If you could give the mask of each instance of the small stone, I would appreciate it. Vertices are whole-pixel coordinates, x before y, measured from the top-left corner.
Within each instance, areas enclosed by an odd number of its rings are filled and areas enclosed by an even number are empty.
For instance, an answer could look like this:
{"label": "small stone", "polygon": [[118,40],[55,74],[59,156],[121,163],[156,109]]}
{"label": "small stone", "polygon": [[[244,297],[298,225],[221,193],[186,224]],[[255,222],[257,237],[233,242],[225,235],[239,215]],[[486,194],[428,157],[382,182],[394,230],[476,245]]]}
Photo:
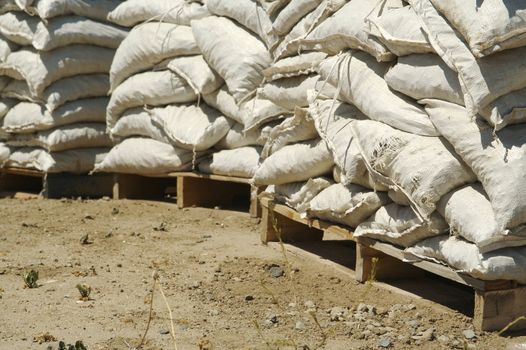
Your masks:
{"label": "small stone", "polygon": [[284,269],[279,266],[272,266],[270,269],[270,275],[274,278],[278,278],[283,276],[284,274]]}
{"label": "small stone", "polygon": [[112,211],[111,213],[112,215],[116,215],[119,214],[120,210],[118,208],[114,207],[113,209],[112,207]]}
{"label": "small stone", "polygon": [[300,320],[298,320],[295,325],[295,329],[299,331],[302,331],[306,329],[305,324]]}
{"label": "small stone", "polygon": [[402,309],[407,312],[408,311],[414,310],[416,309],[416,305],[412,304],[407,304],[402,306]]}
{"label": "small stone", "polygon": [[210,310],[208,313],[210,316],[217,316],[219,315],[219,311],[215,309]]}
{"label": "small stone", "polygon": [[421,324],[421,322],[417,320],[411,320],[407,322],[406,321],[406,325],[407,325],[412,328],[418,328]]}
{"label": "small stone", "polygon": [[245,301],[252,301],[254,300],[254,296],[250,295],[246,295],[248,296],[245,296]]}
{"label": "small stone", "polygon": [[277,315],[273,314],[267,317],[266,321],[271,324],[277,324],[279,322],[278,317]]}
{"label": "small stone", "polygon": [[474,331],[472,330],[465,330],[462,332],[465,338],[469,340],[474,339],[472,338],[476,338],[476,335]]}
{"label": "small stone", "polygon": [[447,344],[450,340],[450,338],[448,336],[442,335],[437,338],[438,342],[439,342],[443,344]]}
{"label": "small stone", "polygon": [[378,344],[380,348],[388,348],[392,346],[392,343],[390,339],[384,338],[385,339],[381,339]]}
{"label": "small stone", "polygon": [[307,309],[316,309],[316,306],[314,302],[310,300],[309,300],[305,302],[304,305]]}
{"label": "small stone", "polygon": [[339,307],[334,307],[329,310],[330,315],[330,320],[333,321],[344,321],[348,313],[348,309],[347,308]]}
{"label": "small stone", "polygon": [[165,335],[170,333],[169,331],[165,329],[162,329],[158,332],[162,335]]}
{"label": "small stone", "polygon": [[376,307],[373,305],[369,305],[362,303],[360,303],[357,307],[357,311],[363,313],[367,314],[370,316],[372,316],[376,315]]}

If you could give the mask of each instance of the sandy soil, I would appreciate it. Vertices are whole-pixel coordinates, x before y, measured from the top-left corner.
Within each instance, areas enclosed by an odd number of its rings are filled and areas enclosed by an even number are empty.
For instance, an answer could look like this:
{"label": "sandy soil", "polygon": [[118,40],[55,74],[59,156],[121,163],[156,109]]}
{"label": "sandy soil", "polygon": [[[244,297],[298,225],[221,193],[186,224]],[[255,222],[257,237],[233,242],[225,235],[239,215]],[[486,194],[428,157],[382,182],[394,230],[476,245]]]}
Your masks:
{"label": "sandy soil", "polygon": [[[179,210],[171,203],[138,201],[82,200],[32,200],[0,199],[0,349],[56,349],[59,339],[69,344],[81,340],[88,349],[134,349],[139,343],[148,322],[154,271],[159,274],[159,283],[171,310],[178,349],[436,349],[465,348],[488,349],[525,348],[515,344],[526,343],[526,337],[507,338],[487,333],[470,335],[471,319],[455,310],[409,295],[399,294],[374,283],[357,284],[349,273],[300,254],[282,253],[279,245],[265,246],[259,242],[258,221],[241,212],[194,208]],[[143,349],[174,349],[169,311],[157,287],[154,294],[152,319]],[[39,272],[38,288],[24,288],[23,275],[33,269]],[[89,301],[80,301],[77,284],[88,284],[92,290]]]}

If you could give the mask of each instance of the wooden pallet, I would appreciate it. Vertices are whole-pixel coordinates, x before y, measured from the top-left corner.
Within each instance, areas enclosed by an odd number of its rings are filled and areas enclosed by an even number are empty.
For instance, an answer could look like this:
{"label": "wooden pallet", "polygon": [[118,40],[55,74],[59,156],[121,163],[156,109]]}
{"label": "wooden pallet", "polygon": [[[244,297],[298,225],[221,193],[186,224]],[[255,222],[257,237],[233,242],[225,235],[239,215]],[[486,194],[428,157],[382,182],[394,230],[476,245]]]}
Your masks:
{"label": "wooden pallet", "polygon": [[106,174],[97,174],[93,175],[64,173],[44,173],[36,170],[20,168],[4,168],[0,170],[0,192],[27,192],[40,193],[44,198],[83,197],[89,197],[94,198],[112,195],[111,194],[113,182],[111,176]]}
{"label": "wooden pallet", "polygon": [[[526,287],[517,285],[516,281],[483,281],[462,273],[457,272],[444,265],[429,261],[405,262],[403,250],[392,245],[367,238],[355,238],[352,231],[342,226],[319,220],[311,220],[303,218],[294,210],[282,204],[278,204],[267,198],[261,199],[262,212],[261,239],[264,243],[281,240],[285,242],[292,242],[321,240],[326,232],[335,233],[345,238],[356,242],[356,262],[355,273],[356,279],[362,283],[371,280],[386,280],[420,276],[427,272],[470,287],[474,290],[474,325],[478,330],[491,331],[499,331],[515,320],[522,316],[526,316]],[[522,322],[515,325],[514,330],[526,330],[526,323]]]}
{"label": "wooden pallet", "polygon": [[115,174],[114,178],[113,197],[117,199],[143,199],[162,198],[167,194],[176,194],[179,209],[196,206],[202,207],[230,206],[240,198],[249,198],[249,212],[252,217],[260,217],[261,212],[258,200],[259,189],[249,184],[249,179],[245,178],[188,172],[176,172],[159,177],[149,177],[126,174]]}

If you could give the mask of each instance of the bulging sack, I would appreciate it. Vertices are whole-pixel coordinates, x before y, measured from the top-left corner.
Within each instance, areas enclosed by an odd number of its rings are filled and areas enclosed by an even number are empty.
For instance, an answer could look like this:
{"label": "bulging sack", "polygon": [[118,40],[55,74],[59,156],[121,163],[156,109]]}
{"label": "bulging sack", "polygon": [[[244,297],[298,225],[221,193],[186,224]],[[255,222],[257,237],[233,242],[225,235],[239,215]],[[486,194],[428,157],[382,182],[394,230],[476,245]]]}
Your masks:
{"label": "bulging sack", "polygon": [[302,216],[306,217],[309,209],[311,200],[319,193],[331,185],[332,181],[323,177],[309,179],[306,181],[290,183],[280,185],[270,186],[264,191],[269,194],[278,202],[283,203],[297,211]]}
{"label": "bulging sack", "polygon": [[293,27],[298,22],[308,14],[317,8],[323,0],[291,0],[279,13],[274,20],[272,24],[272,30],[277,34],[282,36],[288,34]]}
{"label": "bulging sack", "polygon": [[126,79],[134,74],[151,68],[165,59],[172,58],[178,56],[195,55],[201,53],[194,39],[191,27],[167,23],[161,23],[151,22],[134,27],[118,48],[111,66],[110,77],[112,91]]}
{"label": "bulging sack", "polygon": [[152,121],[159,126],[163,130],[174,145],[181,148],[193,151],[203,151],[212,147],[225,136],[232,126],[233,122],[222,116],[220,112],[203,104],[199,106],[193,105],[172,105],[162,108],[156,108],[149,111]]}
{"label": "bulging sack", "polygon": [[151,20],[182,25],[190,25],[191,20],[206,17],[210,15],[206,7],[197,1],[175,0],[128,0],[123,2],[116,8],[108,14],[108,20],[123,26],[131,27],[139,23]]}
{"label": "bulging sack", "polygon": [[40,22],[37,17],[33,17],[23,12],[6,12],[0,16],[0,33],[10,41],[23,46],[28,46],[32,45],[33,36]]}
{"label": "bulging sack", "polygon": [[222,17],[211,16],[206,18],[192,21],[192,29],[197,43],[205,59],[209,64],[225,81],[229,91],[238,103],[256,90],[263,80],[263,69],[268,68],[272,61],[271,57],[262,41],[229,19]]}
{"label": "bulging sack", "polygon": [[11,108],[3,120],[2,125],[2,130],[11,133],[31,133],[44,130],[48,130],[57,127],[69,124],[85,122],[91,122],[104,123],[106,116],[106,108],[109,99],[105,97],[100,98],[82,99],[67,103],[58,108],[52,112],[50,112],[40,105],[35,103],[21,102]]}
{"label": "bulging sack", "polygon": [[284,108],[279,106],[268,100],[256,97],[244,103],[240,106],[239,113],[241,121],[245,128],[244,131],[247,132],[255,128],[261,127],[264,124],[281,118],[287,114],[291,114],[291,112]]}
{"label": "bulging sack", "polygon": [[116,49],[126,36],[128,31],[110,24],[106,24],[89,19],[77,16],[63,16],[49,21],[48,23],[40,22],[35,31],[32,40],[32,44],[35,49],[43,51],[49,51],[61,47],[74,44],[92,45]]}
{"label": "bulging sack", "polygon": [[388,203],[389,199],[386,193],[379,193],[371,191],[359,185],[352,185],[346,186],[340,183],[336,183],[323,190],[310,201],[308,216],[317,218],[346,225],[354,228],[363,222],[378,210],[382,206]]}
{"label": "bulging sack", "polygon": [[172,172],[190,170],[192,166],[193,153],[191,151],[180,149],[171,145],[147,138],[134,137],[123,140],[122,142],[113,147],[102,163],[97,164],[93,172],[125,173],[130,174],[157,176],[168,174]]}
{"label": "bulging sack", "polygon": [[107,21],[108,14],[123,2],[120,0],[106,0],[102,1],[84,0],[39,0],[36,4],[36,9],[34,9],[40,18],[45,20],[55,17],[67,15],[73,15],[86,17],[91,19],[98,20],[103,22]]}
{"label": "bulging sack", "polygon": [[204,94],[203,97],[204,101],[210,106],[220,111],[224,115],[229,118],[241,124],[245,123],[244,122],[243,117],[240,111],[240,108],[237,104],[233,96],[230,94],[225,84],[221,88],[208,94]]}
{"label": "bulging sack", "polygon": [[436,212],[432,214],[428,220],[423,221],[411,207],[397,205],[393,203],[380,208],[374,215],[358,226],[354,233],[354,237],[364,237],[371,238],[390,243],[398,246],[409,247],[424,239],[446,233],[449,227],[443,218]]}
{"label": "bulging sack", "polygon": [[213,153],[210,157],[203,160],[197,165],[200,172],[212,174],[246,178],[252,178],[258,167],[261,147],[245,147],[229,150],[224,150]]}
{"label": "bulging sack", "polygon": [[9,158],[4,165],[7,167],[11,167],[35,169],[45,173],[87,173],[91,171],[97,163],[101,162],[107,154],[108,148],[93,148],[75,149],[59,152],[48,152],[41,148],[23,147],[25,148],[18,148],[13,150]]}
{"label": "bulging sack", "polygon": [[0,62],[1,62],[5,61],[10,54],[15,51],[19,49],[19,45],[16,44],[2,37],[0,37]]}
{"label": "bulging sack", "polygon": [[259,1],[253,0],[207,0],[206,5],[209,11],[215,15],[227,17],[232,19],[259,36],[260,39],[265,43],[268,48],[274,47],[277,43],[279,39],[272,31],[273,27],[273,23],[269,16],[260,4]]}
{"label": "bulging sack", "polygon": [[40,131],[35,134],[17,134],[11,135],[7,141],[8,145],[19,147],[41,147],[51,152],[55,152],[82,148],[105,147],[111,147],[112,143],[109,137],[106,133],[105,125],[101,123],[81,123],[62,126],[51,130]]}
{"label": "bulging sack", "polygon": [[187,56],[174,58],[167,63],[167,68],[185,79],[190,86],[195,90],[196,94],[209,94],[219,89],[223,85],[224,81],[206,62],[200,54],[195,56]]}
{"label": "bulging sack", "polygon": [[389,50],[397,56],[402,56],[421,53],[433,53],[435,52],[432,46],[429,42],[422,29],[420,20],[418,16],[410,6],[403,7],[390,10],[383,13],[378,17],[374,17],[368,18],[369,28],[369,33],[379,39]]}
{"label": "bulging sack", "polygon": [[123,114],[115,124],[115,126],[109,130],[110,137],[114,140],[118,140],[131,137],[144,137],[168,144],[170,144],[170,139],[167,137],[165,132],[157,125],[153,123],[149,113],[142,108],[132,108],[123,113]]}
{"label": "bulging sack", "polygon": [[314,125],[319,135],[326,143],[332,154],[334,161],[340,172],[338,182],[348,185],[352,183],[380,191],[385,191],[387,188],[383,185],[374,181],[370,175],[359,148],[351,130],[351,124],[356,120],[363,120],[368,118],[355,107],[343,102],[327,100],[314,100],[312,95],[309,110],[311,115],[314,120]]}
{"label": "bulging sack", "polygon": [[299,55],[286,58],[274,62],[272,66],[263,70],[263,74],[266,81],[270,82],[276,80],[284,78],[288,78],[315,73],[317,67],[327,56],[327,54],[322,52],[309,52],[300,54]]}
{"label": "bulging sack", "polygon": [[358,143],[362,155],[372,176],[387,187],[401,191],[411,200],[413,207],[423,219],[428,219],[435,210],[437,202],[448,192],[465,184],[476,182],[476,177],[470,169],[455,152],[453,148],[444,140],[438,137],[424,137],[403,132],[392,128],[385,124],[370,120],[356,120],[350,127]]}
{"label": "bulging sack", "polygon": [[385,74],[385,80],[391,89],[398,91],[416,100],[428,98],[432,98],[444,100],[458,104],[464,105],[463,93],[456,72],[449,68],[438,55],[430,54],[415,54],[398,58],[398,62]]}
{"label": "bulging sack", "polygon": [[266,143],[262,139],[260,129],[255,128],[250,131],[245,133],[243,130],[244,126],[239,123],[235,123],[232,127],[227,133],[215,146],[215,148],[222,150],[226,149],[227,150],[239,148],[249,146],[255,146],[257,145],[262,146]]}
{"label": "bulging sack", "polygon": [[304,49],[322,51],[334,55],[346,49],[358,49],[366,52],[373,56],[379,61],[390,61],[396,57],[375,37],[369,36],[366,19],[379,16],[383,11],[387,12],[393,9],[402,7],[402,1],[398,0],[386,0],[382,6],[375,0],[354,0],[349,2],[340,9],[332,16],[324,21],[318,26],[302,41],[300,46]]}
{"label": "bulging sack", "polygon": [[481,253],[484,253],[506,247],[521,246],[526,245],[526,227],[520,227],[516,230],[509,230],[501,231],[498,226],[491,204],[481,184],[477,183],[453,191],[445,195],[438,204],[437,210],[446,220],[450,227],[450,232],[455,235],[459,236],[475,244]]}
{"label": "bulging sack", "polygon": [[25,80],[32,95],[40,99],[45,89],[54,82],[60,79],[76,75],[85,74],[107,73],[110,68],[114,53],[114,50],[94,46],[76,45],[71,45],[48,52],[38,52],[34,50],[25,48],[12,53],[5,62],[0,63],[0,74],[6,75],[17,80]]}
{"label": "bulging sack", "polygon": [[252,180],[253,184],[257,186],[262,185],[278,185],[295,182],[305,181],[311,178],[321,176],[331,171],[334,164],[332,157],[324,141],[320,140],[313,140],[305,142],[289,145],[284,147],[264,160],[256,172]]}
{"label": "bulging sack", "polygon": [[188,103],[197,100],[197,96],[192,88],[179,76],[170,71],[161,71],[140,73],[129,78],[115,89],[112,94],[107,109],[107,123],[109,128],[112,128],[117,120],[126,109],[142,106],[160,106],[175,103]]}
{"label": "bulging sack", "polygon": [[526,223],[526,184],[523,177],[526,172],[526,124],[520,124],[506,127],[494,136],[493,129],[483,122],[475,120],[468,115],[465,108],[448,102],[436,100],[425,100],[426,108],[433,122],[443,135],[453,146],[455,150],[472,169],[482,184],[492,204],[499,230],[513,229]]}
{"label": "bulging sack", "polygon": [[505,280],[516,281],[522,284],[526,284],[526,275],[524,272],[526,268],[526,247],[514,248],[505,248],[482,254],[475,244],[470,243],[455,237],[449,237],[446,235],[430,238],[418,243],[413,247],[406,249],[405,259],[415,261],[426,259],[445,263],[460,272],[465,273],[475,278],[483,280]]}
{"label": "bulging sack", "polygon": [[342,96],[346,102],[354,105],[364,113],[369,118],[384,123],[400,130],[419,135],[428,136],[435,136],[439,135],[423,108],[405,96],[390,90],[383,77],[389,68],[388,64],[378,62],[371,56],[364,52],[352,51],[342,55],[331,57],[322,62],[319,67],[319,75],[334,86],[340,87]]}

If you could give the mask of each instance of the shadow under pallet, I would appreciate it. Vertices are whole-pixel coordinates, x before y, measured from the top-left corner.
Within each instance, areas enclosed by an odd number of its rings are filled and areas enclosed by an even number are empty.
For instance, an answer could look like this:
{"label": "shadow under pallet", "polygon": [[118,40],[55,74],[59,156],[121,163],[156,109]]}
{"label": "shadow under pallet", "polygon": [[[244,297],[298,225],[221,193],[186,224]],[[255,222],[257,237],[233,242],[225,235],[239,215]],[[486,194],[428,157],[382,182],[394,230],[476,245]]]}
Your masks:
{"label": "shadow under pallet", "polygon": [[113,199],[162,199],[169,195],[177,197],[177,204],[179,208],[196,207],[219,207],[244,211],[248,211],[252,217],[261,217],[261,212],[258,200],[260,189],[251,185],[248,179],[244,178],[200,173],[196,172],[177,172],[157,177],[128,174],[114,174]]}
{"label": "shadow under pallet", "polygon": [[37,193],[46,198],[69,198],[76,197],[97,198],[105,196],[111,196],[113,183],[113,179],[111,175],[107,174],[96,174],[92,175],[84,174],[60,173],[45,173],[36,170],[20,168],[2,168],[0,171],[0,192],[5,195],[10,193],[23,192]]}
{"label": "shadow under pallet", "polygon": [[[444,265],[429,261],[408,262],[404,261],[404,254],[402,249],[389,244],[370,239],[355,238],[351,230],[343,226],[316,219],[311,220],[302,217],[294,210],[284,205],[276,203],[268,198],[261,198],[262,209],[261,238],[263,243],[280,241],[301,246],[301,242],[312,242],[321,241],[326,233],[335,234],[347,240],[355,242],[355,275],[357,280],[362,283],[372,279],[380,281],[412,278],[419,279],[426,275],[438,276],[443,280],[451,281],[473,290],[474,300],[472,313],[474,326],[479,330],[488,331],[499,331],[521,317],[526,316],[526,287],[517,285],[515,281],[502,280],[494,281],[484,281],[456,271]],[[517,322],[512,329],[517,330],[526,330],[526,322]]]}

